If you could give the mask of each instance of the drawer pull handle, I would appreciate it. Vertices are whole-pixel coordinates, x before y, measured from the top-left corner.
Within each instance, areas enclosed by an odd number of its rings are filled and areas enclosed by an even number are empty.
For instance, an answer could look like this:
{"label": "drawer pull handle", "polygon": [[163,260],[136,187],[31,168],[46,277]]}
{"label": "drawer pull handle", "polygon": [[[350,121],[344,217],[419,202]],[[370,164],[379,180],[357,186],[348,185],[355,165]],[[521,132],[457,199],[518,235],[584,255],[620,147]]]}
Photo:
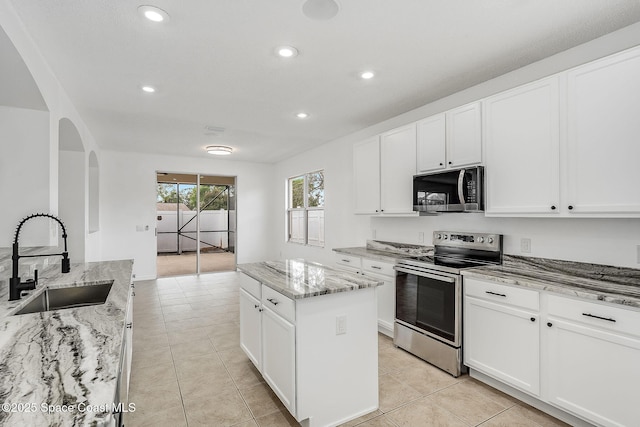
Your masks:
{"label": "drawer pull handle", "polygon": [[532,317],[530,318],[531,322],[535,322],[536,320],[536,318],[534,317]]}
{"label": "drawer pull handle", "polygon": [[272,298],[270,298],[266,300],[272,303],[272,304],[277,305],[279,302],[276,300]]}
{"label": "drawer pull handle", "polygon": [[372,265],[374,266],[370,266],[374,269],[376,269],[380,270],[383,268],[378,266]]}
{"label": "drawer pull handle", "polygon": [[553,325],[551,322],[547,322],[547,326],[550,327],[554,326]]}
{"label": "drawer pull handle", "polygon": [[126,328],[131,329],[132,327],[132,322],[130,322],[126,324]]}
{"label": "drawer pull handle", "polygon": [[503,294],[490,291],[484,291],[488,294],[502,297],[506,297],[506,294]]}
{"label": "drawer pull handle", "polygon": [[254,304],[254,308],[259,308],[259,305],[258,304]]}
{"label": "drawer pull handle", "polygon": [[616,320],[612,318],[608,318],[595,315],[588,313],[582,313],[583,316],[595,318],[611,322],[616,322]]}
{"label": "drawer pull handle", "polygon": [[350,263],[351,261],[347,259],[342,259],[343,262]]}

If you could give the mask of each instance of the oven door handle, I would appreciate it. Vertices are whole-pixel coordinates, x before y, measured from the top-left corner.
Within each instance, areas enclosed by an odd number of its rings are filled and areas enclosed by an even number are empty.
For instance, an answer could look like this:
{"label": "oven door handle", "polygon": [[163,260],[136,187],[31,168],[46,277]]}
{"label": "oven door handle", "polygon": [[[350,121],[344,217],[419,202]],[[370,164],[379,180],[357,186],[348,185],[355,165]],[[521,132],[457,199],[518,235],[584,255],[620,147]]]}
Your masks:
{"label": "oven door handle", "polygon": [[436,280],[442,281],[450,283],[455,283],[456,279],[452,277],[433,274],[422,271],[419,271],[396,266],[395,265],[394,269],[399,272],[403,272],[408,274],[412,274],[417,276],[430,278]]}

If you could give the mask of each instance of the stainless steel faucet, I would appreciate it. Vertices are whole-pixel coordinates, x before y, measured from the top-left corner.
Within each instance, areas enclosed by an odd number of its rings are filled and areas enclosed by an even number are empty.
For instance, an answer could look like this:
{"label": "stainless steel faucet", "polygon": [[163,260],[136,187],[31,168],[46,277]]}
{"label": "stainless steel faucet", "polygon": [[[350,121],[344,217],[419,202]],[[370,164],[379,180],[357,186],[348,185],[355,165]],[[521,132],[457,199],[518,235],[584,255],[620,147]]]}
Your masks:
{"label": "stainless steel faucet", "polygon": [[[34,279],[27,280],[23,283],[18,275],[19,263],[19,258],[55,256],[62,256],[62,273],[68,273],[70,270],[70,261],[68,257],[67,246],[67,236],[66,229],[62,221],[53,215],[42,213],[26,216],[17,227],[14,238],[12,259],[13,265],[13,269],[12,276],[9,283],[9,301],[19,300],[21,296],[21,291],[35,289],[37,282],[37,269],[34,275]],[[64,240],[64,251],[61,253],[30,255],[19,255],[19,248],[18,241],[20,232],[23,225],[29,220],[38,217],[46,217],[54,220],[58,222],[62,229],[62,236]]]}

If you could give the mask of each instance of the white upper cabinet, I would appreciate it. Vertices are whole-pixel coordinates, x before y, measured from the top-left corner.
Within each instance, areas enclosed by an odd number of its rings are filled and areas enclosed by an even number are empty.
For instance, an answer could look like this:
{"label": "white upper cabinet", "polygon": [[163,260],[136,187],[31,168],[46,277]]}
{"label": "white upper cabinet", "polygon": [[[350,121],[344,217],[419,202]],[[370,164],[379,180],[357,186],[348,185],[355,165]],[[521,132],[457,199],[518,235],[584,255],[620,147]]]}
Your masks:
{"label": "white upper cabinet", "polygon": [[445,114],[442,113],[417,122],[417,172],[422,173],[435,170],[444,169],[446,164],[446,121]]}
{"label": "white upper cabinet", "polygon": [[425,119],[417,122],[417,172],[422,173],[449,168],[456,168],[481,163],[482,159],[481,128],[481,106],[479,102],[475,102]]}
{"label": "white upper cabinet", "polygon": [[483,101],[484,121],[483,125],[485,149],[484,156],[487,191],[486,198],[486,214],[556,214],[560,211],[559,188],[559,91],[558,77],[554,76],[498,94]]}
{"label": "white upper cabinet", "polygon": [[640,48],[635,48],[571,70],[567,73],[567,155],[566,159],[567,189],[566,208],[572,214],[612,214],[634,216],[640,215],[640,166]]}
{"label": "white upper cabinet", "polygon": [[354,145],[353,151],[354,177],[354,202],[356,214],[372,214],[379,213],[380,207],[380,149],[379,136],[374,137]]}
{"label": "white upper cabinet", "polygon": [[446,133],[447,141],[446,145],[447,167],[456,168],[481,163],[482,159],[481,128],[481,102],[476,102],[451,110],[446,113]]}
{"label": "white upper cabinet", "polygon": [[387,214],[413,214],[413,202],[412,198],[413,178],[416,172],[415,165],[416,141],[416,127],[415,123],[399,128],[382,134],[380,140],[380,176],[381,212]]}
{"label": "white upper cabinet", "polygon": [[355,209],[355,214],[414,214],[411,195],[415,171],[416,135],[416,128],[414,123],[387,132],[354,145],[354,179],[355,187],[354,191]]}

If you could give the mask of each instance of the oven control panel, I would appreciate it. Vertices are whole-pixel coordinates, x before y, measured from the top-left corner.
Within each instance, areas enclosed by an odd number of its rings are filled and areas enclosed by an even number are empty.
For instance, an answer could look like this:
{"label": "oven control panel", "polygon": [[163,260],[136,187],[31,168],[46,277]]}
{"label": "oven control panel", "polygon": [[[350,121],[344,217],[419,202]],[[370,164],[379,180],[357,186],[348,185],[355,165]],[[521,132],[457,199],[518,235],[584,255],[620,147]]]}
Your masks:
{"label": "oven control panel", "polygon": [[475,248],[489,250],[501,250],[502,246],[502,234],[480,233],[466,233],[458,232],[436,231],[433,234],[433,242],[434,246],[447,246],[458,247]]}

